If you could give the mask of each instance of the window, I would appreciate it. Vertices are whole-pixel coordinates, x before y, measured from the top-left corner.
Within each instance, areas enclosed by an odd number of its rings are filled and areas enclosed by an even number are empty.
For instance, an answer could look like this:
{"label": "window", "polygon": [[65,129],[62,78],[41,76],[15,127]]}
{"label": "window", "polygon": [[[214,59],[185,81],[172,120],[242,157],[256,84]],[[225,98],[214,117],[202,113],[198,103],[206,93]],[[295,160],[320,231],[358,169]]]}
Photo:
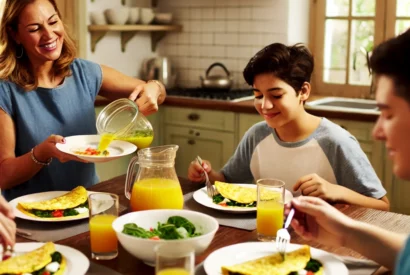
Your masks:
{"label": "window", "polygon": [[368,59],[374,46],[385,40],[398,34],[410,27],[410,0],[312,0],[311,26],[311,43],[310,47],[315,56],[316,66],[312,82],[314,91],[321,94],[354,97],[369,97],[370,90],[371,76],[367,66]]}

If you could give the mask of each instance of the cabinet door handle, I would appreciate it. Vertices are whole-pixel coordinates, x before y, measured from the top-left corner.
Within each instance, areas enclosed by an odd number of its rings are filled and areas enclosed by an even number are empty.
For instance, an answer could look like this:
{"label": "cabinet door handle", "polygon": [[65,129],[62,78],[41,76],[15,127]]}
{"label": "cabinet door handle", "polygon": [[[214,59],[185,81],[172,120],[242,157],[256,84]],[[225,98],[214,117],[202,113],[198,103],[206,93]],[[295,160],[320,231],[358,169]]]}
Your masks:
{"label": "cabinet door handle", "polygon": [[188,115],[188,119],[192,121],[196,121],[199,120],[200,117],[201,116],[195,113],[192,113]]}
{"label": "cabinet door handle", "polygon": [[187,143],[190,145],[194,145],[196,143],[195,140],[191,139],[189,139]]}

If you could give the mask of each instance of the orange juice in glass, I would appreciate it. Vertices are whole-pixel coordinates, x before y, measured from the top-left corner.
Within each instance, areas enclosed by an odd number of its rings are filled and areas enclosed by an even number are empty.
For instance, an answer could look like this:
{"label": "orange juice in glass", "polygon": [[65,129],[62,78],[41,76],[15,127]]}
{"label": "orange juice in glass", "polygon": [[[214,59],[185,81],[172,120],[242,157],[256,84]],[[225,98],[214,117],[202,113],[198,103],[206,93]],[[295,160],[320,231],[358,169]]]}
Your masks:
{"label": "orange juice in glass", "polygon": [[184,203],[182,190],[179,181],[173,179],[161,178],[146,178],[135,182],[133,186],[130,200],[131,210],[134,211],[154,209],[182,209]]}
{"label": "orange juice in glass", "polygon": [[91,249],[92,258],[99,260],[107,260],[115,258],[118,254],[118,244],[116,234],[112,227],[113,221],[118,217],[119,201],[118,195],[106,193],[93,193],[95,194],[90,194],[88,198],[90,214],[89,224]]}
{"label": "orange juice in glass", "polygon": [[192,275],[188,271],[182,268],[167,268],[162,270],[155,274],[158,275]]}
{"label": "orange juice in glass", "polygon": [[274,179],[261,179],[257,181],[257,235],[259,240],[264,241],[274,241],[278,230],[283,227],[284,215],[284,196],[285,190],[284,185],[286,184],[282,181]]}

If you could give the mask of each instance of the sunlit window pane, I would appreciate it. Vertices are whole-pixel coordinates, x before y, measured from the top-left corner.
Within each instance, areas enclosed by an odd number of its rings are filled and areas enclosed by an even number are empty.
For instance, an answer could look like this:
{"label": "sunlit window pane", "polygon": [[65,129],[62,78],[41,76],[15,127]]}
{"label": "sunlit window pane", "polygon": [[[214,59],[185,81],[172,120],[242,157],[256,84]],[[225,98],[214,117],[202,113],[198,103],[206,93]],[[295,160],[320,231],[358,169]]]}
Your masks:
{"label": "sunlit window pane", "polygon": [[326,16],[348,16],[349,12],[349,0],[327,0],[326,3]]}
{"label": "sunlit window pane", "polygon": [[396,15],[399,16],[410,16],[410,0],[396,0]]}
{"label": "sunlit window pane", "polygon": [[375,4],[376,4],[376,0],[353,0],[352,5],[352,12],[353,16],[374,16],[376,7]]}
{"label": "sunlit window pane", "polygon": [[368,52],[372,51],[374,43],[374,20],[352,20],[351,30],[350,63],[351,64],[349,72],[349,84],[362,85],[370,85],[370,75],[367,64]]}
{"label": "sunlit window pane", "polygon": [[398,35],[402,33],[408,29],[410,28],[410,20],[398,20],[396,21],[395,34]]}
{"label": "sunlit window pane", "polygon": [[323,81],[331,83],[345,83],[346,75],[346,59],[347,53],[348,33],[347,35],[348,27],[348,20],[337,20],[327,19],[325,25],[325,35],[324,58],[324,64]]}

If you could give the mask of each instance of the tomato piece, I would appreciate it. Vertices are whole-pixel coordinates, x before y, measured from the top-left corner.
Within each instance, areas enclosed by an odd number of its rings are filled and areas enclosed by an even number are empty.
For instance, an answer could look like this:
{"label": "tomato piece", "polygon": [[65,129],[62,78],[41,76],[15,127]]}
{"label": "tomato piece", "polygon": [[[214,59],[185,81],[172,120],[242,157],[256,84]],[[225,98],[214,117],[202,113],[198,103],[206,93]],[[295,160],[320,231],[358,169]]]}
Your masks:
{"label": "tomato piece", "polygon": [[227,205],[227,203],[226,202],[222,202],[218,204],[221,206],[226,207]]}
{"label": "tomato piece", "polygon": [[152,240],[160,240],[159,236],[154,236],[148,239]]}
{"label": "tomato piece", "polygon": [[52,216],[55,217],[62,217],[63,215],[63,211],[61,210],[56,210],[52,212]]}
{"label": "tomato piece", "polygon": [[41,275],[51,275],[50,272],[46,271],[43,271]]}
{"label": "tomato piece", "polygon": [[312,271],[307,271],[306,275],[314,275],[314,272]]}

